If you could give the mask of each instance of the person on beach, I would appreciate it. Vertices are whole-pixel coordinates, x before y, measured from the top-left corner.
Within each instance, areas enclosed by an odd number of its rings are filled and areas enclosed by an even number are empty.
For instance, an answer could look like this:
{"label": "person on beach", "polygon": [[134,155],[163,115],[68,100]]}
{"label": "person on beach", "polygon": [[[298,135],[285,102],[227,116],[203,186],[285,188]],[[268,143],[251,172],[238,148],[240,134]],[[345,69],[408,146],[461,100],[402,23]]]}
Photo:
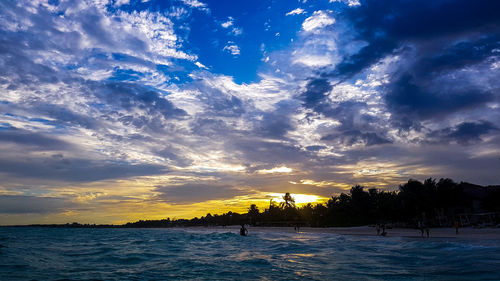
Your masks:
{"label": "person on beach", "polygon": [[379,235],[384,236],[386,236],[387,235],[386,228],[385,224],[382,224],[382,233]]}
{"label": "person on beach", "polygon": [[421,233],[421,237],[424,237],[424,226],[422,221],[418,221],[418,227]]}
{"label": "person on beach", "polygon": [[458,220],[456,220],[454,226],[455,224],[455,226],[457,236],[459,233],[459,229],[460,225]]}
{"label": "person on beach", "polygon": [[426,235],[428,239],[430,235],[430,230],[428,226],[426,226],[425,229]]}
{"label": "person on beach", "polygon": [[248,234],[248,230],[246,229],[244,224],[241,224],[240,235],[243,236],[247,236]]}
{"label": "person on beach", "polygon": [[294,230],[297,232],[300,232],[300,228],[299,224],[297,224],[294,226]]}

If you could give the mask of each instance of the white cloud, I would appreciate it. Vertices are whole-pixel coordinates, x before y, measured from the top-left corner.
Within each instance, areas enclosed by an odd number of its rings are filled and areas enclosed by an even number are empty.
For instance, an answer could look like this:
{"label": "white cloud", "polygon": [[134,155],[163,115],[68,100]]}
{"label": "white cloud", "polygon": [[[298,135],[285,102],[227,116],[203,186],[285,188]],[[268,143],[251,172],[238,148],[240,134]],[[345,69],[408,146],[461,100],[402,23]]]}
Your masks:
{"label": "white cloud", "polygon": [[298,9],[295,9],[287,13],[286,12],[286,16],[294,15],[298,15],[306,13],[305,12],[305,10],[301,8],[296,8]]}
{"label": "white cloud", "polygon": [[184,7],[179,6],[177,7],[173,6],[175,7],[171,7],[169,12],[168,13],[168,17],[171,18],[182,19],[190,13],[188,9]]}
{"label": "white cloud", "polygon": [[282,173],[291,173],[292,171],[292,169],[285,166],[280,166],[282,167],[277,167],[270,169],[266,169],[258,170],[257,173],[261,174],[265,174]]}
{"label": "white cloud", "polygon": [[[193,79],[202,80],[204,87],[224,93],[229,93],[243,101],[254,109],[261,111],[272,111],[277,103],[291,98],[294,92],[296,86],[292,84],[288,81],[280,78],[261,74],[260,76],[261,80],[259,83],[241,84],[235,83],[233,78],[229,76],[219,75],[214,75],[206,73],[200,73],[192,77]],[[178,103],[180,100],[184,100],[184,96],[195,96],[198,94],[192,91],[187,94],[183,92],[179,92],[175,99],[171,99],[175,105],[183,109],[187,108]],[[168,99],[173,97],[171,94]],[[183,101],[185,106],[187,103]]]}
{"label": "white cloud", "polygon": [[328,67],[332,68],[339,63],[342,59],[338,49],[338,39],[339,35],[335,31],[329,30],[321,33],[308,33],[304,36],[299,37],[300,41],[296,44],[296,48],[289,57],[290,61],[293,65],[304,66],[312,68],[321,67]]}
{"label": "white cloud", "polygon": [[232,30],[233,35],[238,36],[242,34],[243,32],[242,28],[238,28],[234,27]]}
{"label": "white cloud", "polygon": [[299,56],[295,56],[292,62],[294,64],[301,64],[310,67],[322,67],[326,66],[331,65],[334,63],[334,58],[329,54],[318,55],[308,54],[304,54]]}
{"label": "white cloud", "polygon": [[318,29],[320,29],[333,24],[335,23],[335,19],[328,14],[330,13],[323,11],[315,11],[311,17],[309,17],[303,22],[302,27],[304,31],[309,32],[314,32]]}
{"label": "white cloud", "polygon": [[116,0],[115,2],[115,6],[117,6],[117,7],[122,5],[126,5],[130,4],[130,0]]}
{"label": "white cloud", "polygon": [[196,63],[195,61],[195,65],[199,67],[199,68],[208,69],[206,66],[201,63],[197,61]]}
{"label": "white cloud", "polygon": [[221,22],[221,26],[226,29],[232,28],[231,29],[231,31],[230,31],[233,35],[238,36],[242,34],[243,32],[242,28],[238,27],[237,28],[234,24],[234,18],[230,17],[228,17],[228,20],[222,23]]}
{"label": "white cloud", "polygon": [[196,8],[203,11],[208,12],[210,11],[207,4],[199,1],[200,0],[179,0],[182,2],[186,5],[192,7],[192,8]]}
{"label": "white cloud", "polygon": [[207,4],[201,2],[197,0],[180,0],[187,5],[191,6],[192,7],[200,8],[207,7]]}
{"label": "white cloud", "polygon": [[330,3],[337,2],[342,2],[346,4],[351,7],[353,7],[361,5],[359,0],[331,0],[329,1]]}
{"label": "white cloud", "polygon": [[221,26],[224,28],[228,28],[234,24],[234,19],[231,17],[229,17],[227,21],[222,23]]}
{"label": "white cloud", "polygon": [[173,57],[183,59],[195,60],[196,58],[177,50],[178,44],[178,39],[174,31],[172,21],[159,13],[154,13],[145,11],[139,12],[128,13],[122,12],[119,14],[123,21],[123,26],[124,30],[142,37],[147,44],[148,42],[148,50],[154,55],[158,55],[166,57]]}
{"label": "white cloud", "polygon": [[229,40],[228,45],[224,46],[223,50],[228,52],[235,56],[240,55],[240,49],[237,45],[233,44],[235,43],[230,41]]}
{"label": "white cloud", "polygon": [[[140,73],[136,78],[145,84],[154,86],[167,82],[170,78],[156,68],[156,64],[172,65],[172,58],[196,61],[197,57],[182,51],[182,41],[177,35],[174,29],[174,25],[170,18],[161,12],[137,11],[129,12],[118,10],[108,10],[105,5],[123,4],[127,1],[106,1],[91,2],[89,1],[77,1],[72,4],[62,1],[56,6],[45,4],[39,6],[33,1],[22,2],[15,7],[16,11],[9,14],[4,20],[0,19],[0,24],[7,20],[17,27],[11,31],[21,29],[30,34],[46,34],[44,42],[53,49],[41,49],[36,51],[26,50],[29,55],[37,64],[46,66],[56,70],[62,69],[67,74],[65,66],[71,65],[70,72],[74,75],[87,79],[98,81],[107,79],[113,75],[116,70],[130,70]],[[31,20],[34,12],[46,18],[46,24],[32,25]],[[123,59],[115,59],[112,54],[120,54]],[[49,16],[61,13],[65,16]],[[7,29],[11,30],[9,26],[3,25]],[[100,60],[95,58],[101,54]]]}

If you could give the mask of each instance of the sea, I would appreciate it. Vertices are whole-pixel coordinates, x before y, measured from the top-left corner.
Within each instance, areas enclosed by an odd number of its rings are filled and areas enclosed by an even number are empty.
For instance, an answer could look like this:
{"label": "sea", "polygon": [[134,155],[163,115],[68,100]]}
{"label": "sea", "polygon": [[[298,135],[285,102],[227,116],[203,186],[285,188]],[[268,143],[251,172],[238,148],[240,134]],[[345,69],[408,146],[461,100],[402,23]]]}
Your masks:
{"label": "sea", "polygon": [[140,229],[98,228],[0,227],[0,280],[244,280],[500,280],[500,240],[462,240],[458,238],[418,238],[342,235],[327,233],[301,233],[273,231],[250,231],[248,236],[239,236],[238,229],[184,228]]}

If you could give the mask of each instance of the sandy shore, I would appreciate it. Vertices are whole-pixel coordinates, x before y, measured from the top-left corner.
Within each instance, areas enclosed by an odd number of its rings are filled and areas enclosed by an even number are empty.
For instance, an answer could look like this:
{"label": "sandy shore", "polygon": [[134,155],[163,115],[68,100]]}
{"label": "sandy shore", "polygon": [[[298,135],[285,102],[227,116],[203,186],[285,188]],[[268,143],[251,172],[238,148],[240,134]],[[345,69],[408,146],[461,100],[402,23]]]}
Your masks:
{"label": "sandy shore", "polygon": [[[430,228],[430,238],[448,238],[471,239],[496,239],[500,240],[500,228],[474,228],[468,227],[459,229],[459,234],[455,234],[455,228]],[[328,233],[344,235],[375,236],[377,236],[375,227],[365,226],[361,226],[359,227],[335,227],[321,228],[301,227],[298,233]],[[387,229],[387,237],[402,237],[421,238],[420,230],[407,228],[394,228],[392,229]],[[247,226],[249,233],[256,232],[296,232],[293,227],[257,227]],[[211,227],[207,228],[225,229],[237,232],[239,231],[239,226],[227,226],[226,228],[218,227]]]}

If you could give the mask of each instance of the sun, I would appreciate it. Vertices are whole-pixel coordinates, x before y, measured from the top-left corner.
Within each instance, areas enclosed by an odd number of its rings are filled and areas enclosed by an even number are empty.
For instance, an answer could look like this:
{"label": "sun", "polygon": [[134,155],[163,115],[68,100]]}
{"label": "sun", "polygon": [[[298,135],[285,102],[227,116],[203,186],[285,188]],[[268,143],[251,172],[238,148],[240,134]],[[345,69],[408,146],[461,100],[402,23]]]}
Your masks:
{"label": "sun", "polygon": [[[329,199],[327,198],[310,194],[291,194],[292,198],[294,198],[296,206],[297,205],[303,205],[309,203],[322,203]],[[268,196],[271,197],[274,201],[279,203],[284,201],[283,199],[284,193],[269,193]]]}

